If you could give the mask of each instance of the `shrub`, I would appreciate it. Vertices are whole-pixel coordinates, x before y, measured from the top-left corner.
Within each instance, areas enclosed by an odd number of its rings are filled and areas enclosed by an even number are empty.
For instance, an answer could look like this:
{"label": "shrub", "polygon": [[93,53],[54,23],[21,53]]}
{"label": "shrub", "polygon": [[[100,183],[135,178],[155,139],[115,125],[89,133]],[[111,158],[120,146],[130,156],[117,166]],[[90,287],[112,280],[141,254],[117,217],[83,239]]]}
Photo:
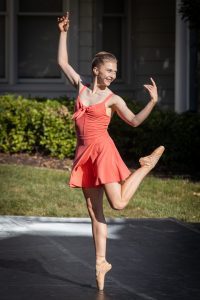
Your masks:
{"label": "shrub", "polygon": [[41,111],[41,104],[34,101],[31,102],[21,97],[16,98],[12,95],[1,96],[0,103],[0,150],[4,152],[18,152],[23,151],[32,152],[37,146],[39,132],[41,125],[42,114]]}
{"label": "shrub", "polygon": [[56,101],[51,101],[49,100],[44,103],[43,113],[42,132],[40,143],[44,148],[46,153],[50,153],[52,156],[56,156],[59,158],[72,157],[75,147],[75,137],[74,126],[71,120],[71,115],[67,109],[62,106]]}
{"label": "shrub", "polygon": [[[12,153],[21,152],[38,152],[47,154],[61,158],[68,157],[72,157],[75,149],[75,136],[74,127],[71,121],[71,112],[61,103],[55,100],[37,101],[33,99],[23,99],[21,96],[17,97],[11,95],[0,96],[0,151]],[[69,101],[71,106],[71,101]]]}
{"label": "shrub", "polygon": [[[75,135],[74,125],[71,119],[73,111],[74,101],[62,98],[57,100],[41,99],[25,99],[21,97],[16,97],[12,95],[5,95],[0,97],[0,151],[12,153],[21,152],[27,152],[31,153],[38,152],[44,154],[61,158],[67,157],[72,158],[74,154],[76,140]],[[114,116],[110,125],[109,130],[124,160],[132,162],[138,161],[139,157],[149,154],[154,148],[160,145],[164,145],[166,149],[164,156],[159,164],[159,168],[163,169],[168,172],[183,173],[199,173],[200,163],[198,157],[200,146],[200,139],[199,135],[200,129],[200,119],[198,114],[188,112],[180,115],[169,111],[162,111],[157,108],[155,108],[150,117],[139,127],[133,128],[125,123],[118,117]],[[127,104],[133,112],[137,112],[143,107],[130,100],[126,100]]]}
{"label": "shrub", "polygon": [[[124,157],[129,161],[138,161],[138,158],[151,152],[155,148],[160,145],[165,145],[166,150],[159,164],[159,167],[170,173],[182,173],[199,174],[200,165],[200,161],[198,158],[200,146],[200,121],[199,114],[189,112],[181,114],[180,115],[171,111],[162,111],[157,108],[155,108],[150,117],[146,119],[142,125],[136,128],[131,127],[115,116],[110,128],[110,133],[122,155]],[[131,101],[126,101],[128,106],[134,111],[138,111],[142,108]]]}

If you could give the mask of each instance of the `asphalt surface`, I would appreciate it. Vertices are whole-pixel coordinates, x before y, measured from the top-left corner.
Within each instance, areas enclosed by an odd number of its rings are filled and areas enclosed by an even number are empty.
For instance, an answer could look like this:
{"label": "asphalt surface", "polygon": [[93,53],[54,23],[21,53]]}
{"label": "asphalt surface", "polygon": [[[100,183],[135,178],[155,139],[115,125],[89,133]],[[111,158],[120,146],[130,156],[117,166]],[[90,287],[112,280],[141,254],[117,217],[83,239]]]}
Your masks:
{"label": "asphalt surface", "polygon": [[109,236],[108,241],[108,252],[107,259],[114,266],[106,277],[105,290],[102,294],[97,291],[95,283],[95,260],[90,220],[73,218],[52,218],[0,216],[0,300],[44,300],[48,299],[63,300],[166,300],[200,300],[200,231],[199,224],[186,224],[173,219],[108,219]]}

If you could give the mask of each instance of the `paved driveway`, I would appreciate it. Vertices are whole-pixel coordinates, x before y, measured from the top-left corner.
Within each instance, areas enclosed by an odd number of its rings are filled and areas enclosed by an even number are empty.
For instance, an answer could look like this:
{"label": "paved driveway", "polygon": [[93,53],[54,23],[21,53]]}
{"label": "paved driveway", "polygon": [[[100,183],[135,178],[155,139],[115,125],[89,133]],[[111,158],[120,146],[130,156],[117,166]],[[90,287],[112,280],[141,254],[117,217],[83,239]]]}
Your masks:
{"label": "paved driveway", "polygon": [[174,219],[108,219],[109,230],[108,249],[108,261],[112,263],[113,269],[106,278],[105,290],[102,294],[96,290],[94,272],[94,265],[95,259],[94,254],[90,220],[81,218],[51,218],[29,217],[0,216],[0,300],[44,300],[48,299],[63,300],[164,300],[200,300],[200,232],[197,226],[181,223]]}

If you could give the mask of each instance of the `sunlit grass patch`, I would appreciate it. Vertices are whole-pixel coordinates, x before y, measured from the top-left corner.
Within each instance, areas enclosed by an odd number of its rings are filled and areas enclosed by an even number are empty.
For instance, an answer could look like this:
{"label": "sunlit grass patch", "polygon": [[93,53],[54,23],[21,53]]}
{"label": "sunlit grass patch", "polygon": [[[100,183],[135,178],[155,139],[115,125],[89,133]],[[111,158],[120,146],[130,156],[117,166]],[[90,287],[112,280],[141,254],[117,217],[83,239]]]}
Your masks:
{"label": "sunlit grass patch", "polygon": [[[0,165],[0,215],[15,215],[73,217],[88,217],[88,214],[83,195],[81,189],[73,189],[68,187],[69,172],[61,170],[39,168],[27,166],[5,165]],[[148,176],[143,182],[128,206],[122,211],[116,211],[112,210],[104,196],[104,209],[106,217],[149,218],[162,218],[171,217],[186,221],[195,222],[200,222],[200,187],[199,183],[195,183],[188,180],[179,178],[165,179],[152,176]]]}

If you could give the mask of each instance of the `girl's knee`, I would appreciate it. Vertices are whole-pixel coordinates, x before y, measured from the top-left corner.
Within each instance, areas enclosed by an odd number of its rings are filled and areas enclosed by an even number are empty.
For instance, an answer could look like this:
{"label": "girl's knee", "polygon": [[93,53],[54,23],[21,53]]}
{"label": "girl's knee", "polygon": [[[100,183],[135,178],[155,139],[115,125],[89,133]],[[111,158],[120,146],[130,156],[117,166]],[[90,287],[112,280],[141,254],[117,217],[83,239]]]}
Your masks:
{"label": "girl's knee", "polygon": [[119,203],[121,202],[117,203],[110,203],[111,208],[115,210],[118,210],[119,211],[124,209],[126,205],[123,203]]}

